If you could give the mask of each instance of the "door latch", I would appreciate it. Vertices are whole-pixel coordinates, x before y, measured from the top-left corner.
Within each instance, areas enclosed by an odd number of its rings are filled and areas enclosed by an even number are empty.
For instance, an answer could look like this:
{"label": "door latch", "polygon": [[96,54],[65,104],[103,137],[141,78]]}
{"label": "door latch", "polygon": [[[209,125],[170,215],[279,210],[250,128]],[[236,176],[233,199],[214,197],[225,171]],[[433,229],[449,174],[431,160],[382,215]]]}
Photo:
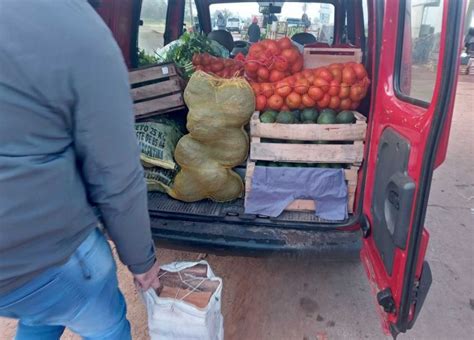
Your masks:
{"label": "door latch", "polygon": [[392,293],[390,288],[387,288],[377,293],[377,300],[380,306],[382,306],[385,312],[388,313],[395,313],[396,311],[395,301],[394,301]]}

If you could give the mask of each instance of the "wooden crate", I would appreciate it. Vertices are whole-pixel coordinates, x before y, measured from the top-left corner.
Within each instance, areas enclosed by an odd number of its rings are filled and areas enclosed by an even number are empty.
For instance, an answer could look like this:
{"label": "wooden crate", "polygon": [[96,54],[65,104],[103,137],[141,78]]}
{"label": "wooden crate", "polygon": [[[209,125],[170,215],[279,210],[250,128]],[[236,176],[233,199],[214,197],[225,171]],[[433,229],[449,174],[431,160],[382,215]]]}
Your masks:
{"label": "wooden crate", "polygon": [[359,48],[344,48],[322,47],[315,47],[305,46],[303,51],[304,63],[304,68],[316,68],[322,66],[326,66],[333,63],[338,63],[355,62],[360,63],[362,60],[362,50]]}
{"label": "wooden crate", "polygon": [[129,72],[129,80],[131,87],[131,93],[134,103],[134,110],[136,119],[144,118],[173,111],[179,110],[185,108],[183,97],[183,91],[185,83],[177,67],[172,63],[166,63],[164,64],[159,64],[137,69]]}
{"label": "wooden crate", "polygon": [[[353,124],[291,124],[261,123],[259,119],[259,112],[254,112],[250,121],[250,133],[251,139],[249,159],[247,163],[246,182],[246,198],[251,190],[253,175],[257,161],[287,162],[294,163],[344,163],[350,165],[349,169],[344,170],[346,181],[348,185],[348,212],[353,213],[354,200],[357,184],[358,171],[363,159],[364,143],[367,127],[366,118],[359,113],[354,111],[357,121]],[[315,204],[314,200],[300,199],[291,203],[285,210],[296,211],[315,211]],[[262,138],[277,139],[297,141],[340,141],[345,143],[337,144],[299,144],[269,143],[262,140]]]}

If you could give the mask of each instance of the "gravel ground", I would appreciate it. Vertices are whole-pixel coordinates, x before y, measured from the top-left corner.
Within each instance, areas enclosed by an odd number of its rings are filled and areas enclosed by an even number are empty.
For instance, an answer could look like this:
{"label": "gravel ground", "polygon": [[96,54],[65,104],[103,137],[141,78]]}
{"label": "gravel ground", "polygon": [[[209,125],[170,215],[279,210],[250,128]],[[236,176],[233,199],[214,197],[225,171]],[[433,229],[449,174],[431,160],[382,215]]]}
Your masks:
{"label": "gravel ground", "polygon": [[[226,339],[319,339],[389,339],[381,333],[372,297],[362,266],[357,262],[343,262],[325,261],[307,256],[277,256],[256,258],[231,256],[223,257],[208,255],[207,259],[216,273],[224,279],[223,306]],[[433,181],[426,223],[431,236],[427,257],[432,269],[434,280],[423,310],[413,330],[406,334],[399,335],[399,339],[472,339],[474,335],[474,197],[474,180],[473,167],[474,154],[473,77],[464,76],[459,84],[447,160],[436,172]],[[128,303],[128,317],[131,322],[134,339],[148,339],[145,310],[134,288],[130,275],[123,266],[119,265],[118,274],[121,288]],[[162,263],[180,260],[195,260],[200,256],[196,253],[159,249],[158,255]],[[12,339],[17,323],[12,320],[0,319],[0,339]],[[66,332],[61,339],[78,339],[76,335]]]}

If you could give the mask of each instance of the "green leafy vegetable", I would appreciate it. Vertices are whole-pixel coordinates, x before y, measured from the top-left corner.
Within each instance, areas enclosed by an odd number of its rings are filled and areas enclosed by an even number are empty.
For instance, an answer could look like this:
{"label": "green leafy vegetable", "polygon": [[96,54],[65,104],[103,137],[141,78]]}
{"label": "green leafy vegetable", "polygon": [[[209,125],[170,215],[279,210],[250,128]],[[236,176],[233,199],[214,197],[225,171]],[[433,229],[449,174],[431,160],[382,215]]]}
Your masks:
{"label": "green leafy vegetable", "polygon": [[204,35],[197,33],[193,33],[185,32],[180,39],[172,42],[159,50],[155,52],[159,62],[174,62],[179,67],[183,69],[186,76],[190,76],[194,72],[194,68],[192,64],[192,58],[195,53],[208,53],[214,56],[223,57],[225,53],[218,47],[217,47],[215,42],[210,40]]}

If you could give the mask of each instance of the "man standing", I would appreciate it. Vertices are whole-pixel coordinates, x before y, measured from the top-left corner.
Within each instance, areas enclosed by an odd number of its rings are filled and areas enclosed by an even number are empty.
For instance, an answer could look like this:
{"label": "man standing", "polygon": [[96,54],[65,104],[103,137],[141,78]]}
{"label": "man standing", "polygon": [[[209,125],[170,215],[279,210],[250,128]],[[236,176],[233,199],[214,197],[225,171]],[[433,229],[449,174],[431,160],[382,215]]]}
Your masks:
{"label": "man standing", "polygon": [[252,22],[248,29],[249,42],[254,43],[259,41],[261,35],[260,28],[258,25],[258,21],[257,17],[253,17]]}
{"label": "man standing", "polygon": [[223,15],[223,14],[219,12],[217,18],[217,26],[218,30],[225,30],[226,28],[226,24],[227,24],[226,20]]}
{"label": "man standing", "polygon": [[120,51],[107,27],[86,0],[1,0],[0,5],[0,316],[19,319],[17,339],[58,339],[66,327],[87,339],[130,339],[130,326],[126,318],[125,301],[117,285],[116,268],[108,243],[97,227],[98,222],[92,206],[97,208],[109,236],[115,244],[121,261],[128,266],[140,288],[159,287],[157,276],[159,267],[156,261],[147,210],[147,197],[135,134],[127,71]]}

